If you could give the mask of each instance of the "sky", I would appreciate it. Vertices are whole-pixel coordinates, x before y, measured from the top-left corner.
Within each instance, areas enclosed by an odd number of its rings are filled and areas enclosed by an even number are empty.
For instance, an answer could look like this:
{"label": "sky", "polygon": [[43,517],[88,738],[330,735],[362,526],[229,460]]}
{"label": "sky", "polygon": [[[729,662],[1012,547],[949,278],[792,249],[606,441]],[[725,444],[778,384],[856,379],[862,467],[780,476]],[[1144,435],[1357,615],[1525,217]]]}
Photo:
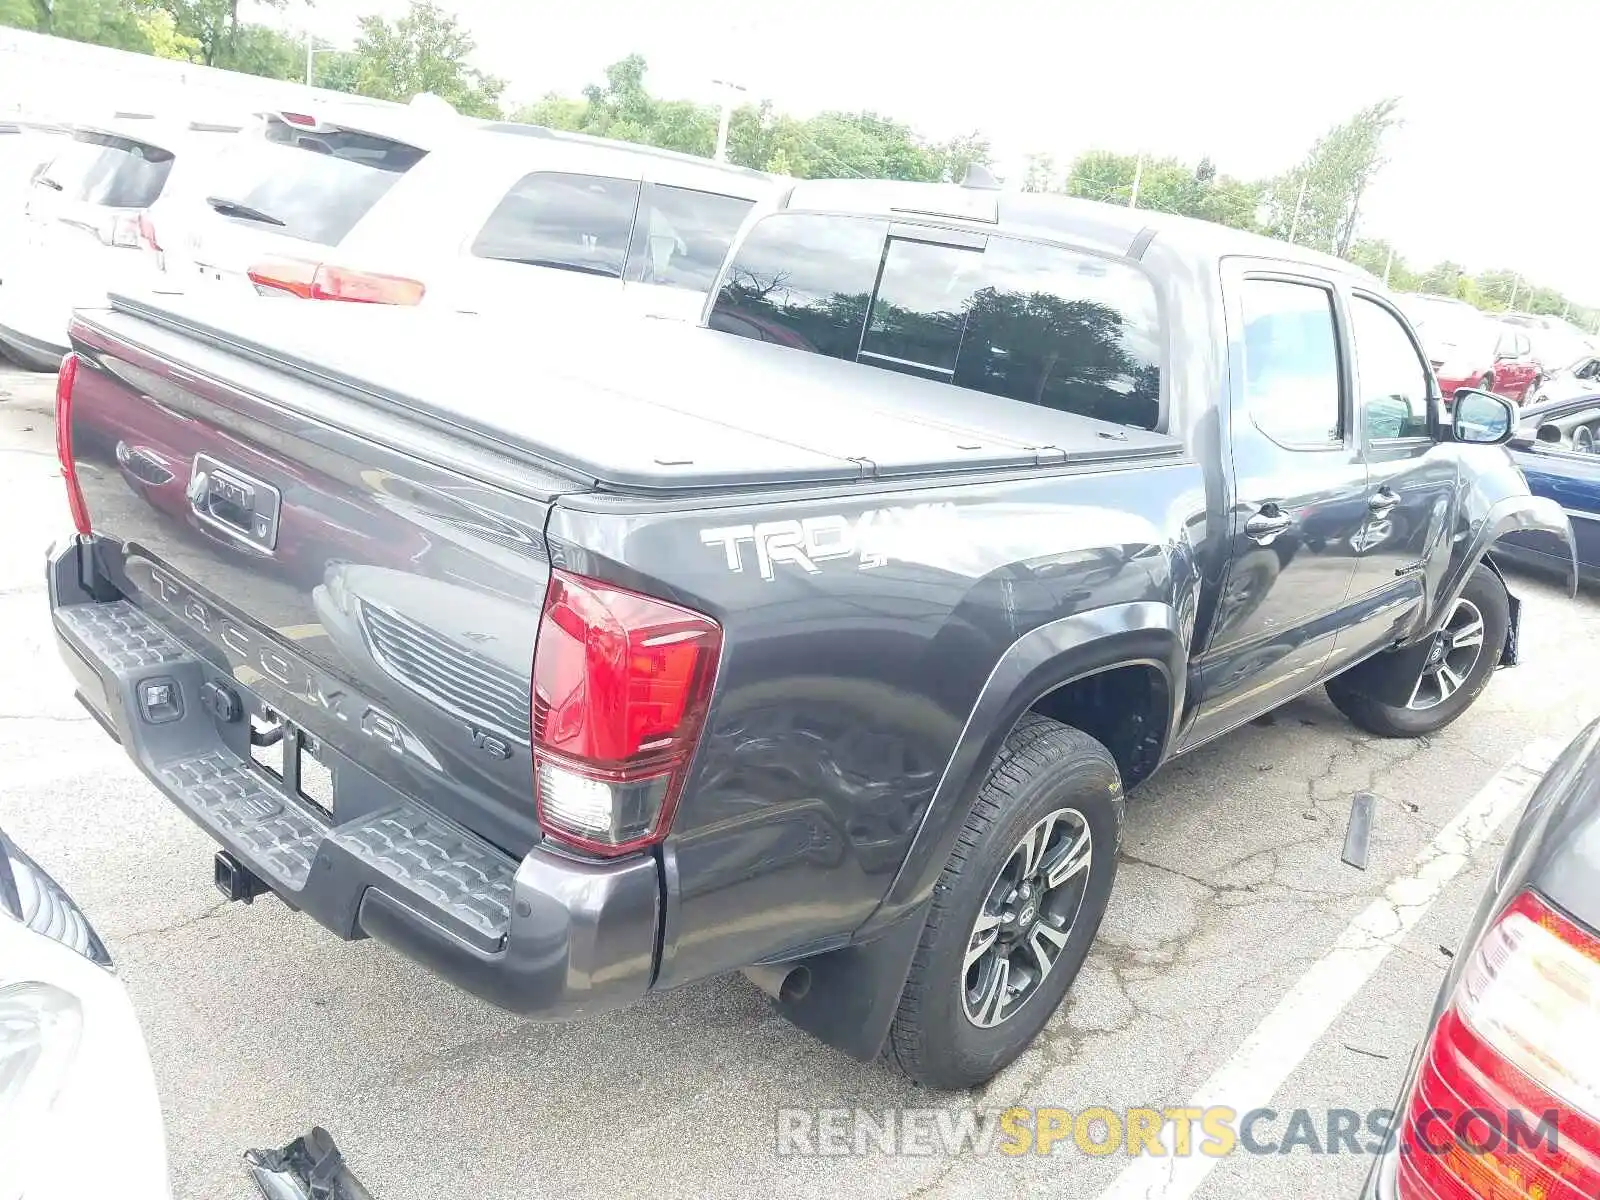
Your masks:
{"label": "sky", "polygon": [[[979,129],[991,138],[1001,173],[1020,179],[1025,154],[1048,151],[1061,163],[1092,147],[1213,161],[1222,172],[1250,178],[1283,171],[1301,158],[1318,135],[1367,103],[1398,95],[1403,126],[1386,143],[1389,160],[1364,204],[1362,234],[1390,239],[1414,267],[1448,257],[1475,269],[1509,266],[1588,305],[1600,305],[1600,243],[1593,216],[1600,193],[1600,148],[1588,139],[1600,117],[1600,0],[931,0],[666,0],[438,0],[476,36],[479,67],[509,80],[507,98],[518,103],[552,91],[575,94],[621,56],[638,51],[649,61],[648,85],[659,95],[716,101],[713,79],[732,80],[789,112],[874,108],[936,139]],[[353,44],[359,14],[403,14],[407,0],[318,0],[309,10],[292,1],[275,23],[310,29],[344,47]]]}

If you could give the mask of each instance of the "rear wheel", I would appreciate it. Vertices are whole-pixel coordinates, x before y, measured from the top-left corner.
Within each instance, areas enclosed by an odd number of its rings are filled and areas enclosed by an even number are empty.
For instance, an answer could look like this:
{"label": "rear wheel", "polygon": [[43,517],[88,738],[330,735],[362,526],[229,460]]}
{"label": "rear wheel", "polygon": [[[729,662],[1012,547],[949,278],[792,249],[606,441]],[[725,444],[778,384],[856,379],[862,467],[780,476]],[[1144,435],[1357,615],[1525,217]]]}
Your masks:
{"label": "rear wheel", "polygon": [[1479,388],[1486,392],[1495,393],[1494,385],[1495,381],[1493,373],[1486,373],[1484,377],[1479,382]]}
{"label": "rear wheel", "polygon": [[1326,683],[1326,690],[1334,705],[1355,724],[1368,732],[1387,737],[1414,737],[1429,734],[1450,724],[1469,708],[1488,683],[1498,661],[1509,628],[1510,606],[1505,587],[1490,567],[1479,564],[1437,634],[1420,644],[1374,657]]}
{"label": "rear wheel", "polygon": [[1094,738],[1050,719],[1031,714],[1023,718],[1004,745],[968,817],[934,893],[930,912],[885,1048],[885,1059],[915,1081],[936,1088],[959,1089],[981,1084],[1015,1059],[1032,1041],[1060,1005],[1086,956],[1109,901],[1123,804],[1119,771],[1110,753]]}

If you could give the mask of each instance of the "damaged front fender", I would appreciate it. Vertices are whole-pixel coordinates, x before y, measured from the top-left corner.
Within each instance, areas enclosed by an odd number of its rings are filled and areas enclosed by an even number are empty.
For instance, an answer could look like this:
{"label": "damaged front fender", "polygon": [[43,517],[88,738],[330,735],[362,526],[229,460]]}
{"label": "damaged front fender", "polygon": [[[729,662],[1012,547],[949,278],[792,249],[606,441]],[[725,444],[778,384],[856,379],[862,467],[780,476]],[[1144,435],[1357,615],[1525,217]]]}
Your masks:
{"label": "damaged front fender", "polygon": [[1448,554],[1438,555],[1442,568],[1425,572],[1425,600],[1420,621],[1407,640],[1413,643],[1432,636],[1443,626],[1473,571],[1500,538],[1517,531],[1547,532],[1564,540],[1571,558],[1570,588],[1576,596],[1578,569],[1576,542],[1568,516],[1557,502],[1530,494],[1523,476],[1508,455],[1467,451],[1459,455],[1460,484]]}

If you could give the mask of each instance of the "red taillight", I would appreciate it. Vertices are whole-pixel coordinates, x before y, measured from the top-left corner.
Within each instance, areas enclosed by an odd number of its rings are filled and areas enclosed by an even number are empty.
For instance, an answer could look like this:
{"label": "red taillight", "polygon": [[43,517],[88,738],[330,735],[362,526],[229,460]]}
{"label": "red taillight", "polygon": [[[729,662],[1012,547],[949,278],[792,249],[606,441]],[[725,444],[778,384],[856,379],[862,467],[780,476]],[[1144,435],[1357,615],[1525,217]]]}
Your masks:
{"label": "red taillight", "polygon": [[688,764],[697,743],[714,686],[722,642],[721,626],[701,614],[614,586],[555,571],[546,595],[533,664],[533,741],[535,803],[539,822],[548,835],[596,854],[614,856],[657,842],[666,836]]}
{"label": "red taillight", "polygon": [[247,275],[258,291],[266,294],[284,293],[305,299],[405,306],[413,306],[421,302],[426,286],[419,281],[393,276],[352,270],[331,265],[287,259],[261,263],[249,268]]}
{"label": "red taillight", "polygon": [[285,123],[308,128],[315,127],[317,123],[316,117],[310,115],[296,112],[281,111],[278,115]]}
{"label": "red taillight", "polygon": [[1400,1200],[1589,1200],[1600,1195],[1600,941],[1530,892],[1523,892],[1510,904],[1480,941],[1423,1054],[1401,1132],[1397,1187]]}
{"label": "red taillight", "polygon": [[56,393],[56,441],[59,461],[66,485],[68,501],[75,527],[80,535],[88,536],[91,531],[88,510],[79,484],[73,452],[71,428],[72,400],[79,364],[79,356],[74,352],[69,352],[63,359],[59,370]]}

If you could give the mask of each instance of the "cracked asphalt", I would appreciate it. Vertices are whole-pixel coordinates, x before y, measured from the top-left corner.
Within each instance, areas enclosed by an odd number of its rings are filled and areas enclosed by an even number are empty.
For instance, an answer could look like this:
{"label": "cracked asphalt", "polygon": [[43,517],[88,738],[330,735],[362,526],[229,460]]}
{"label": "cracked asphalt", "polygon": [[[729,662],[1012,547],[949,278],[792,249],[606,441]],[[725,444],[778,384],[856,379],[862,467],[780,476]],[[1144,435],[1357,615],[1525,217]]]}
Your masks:
{"label": "cracked asphalt", "polygon": [[[455,991],[374,943],[343,944],[269,897],[251,906],[218,904],[208,876],[212,843],[156,793],[77,706],[50,637],[42,579],[43,549],[69,526],[53,453],[52,379],[0,371],[0,823],[82,903],[113,950],[142,1017],[165,1106],[175,1195],[182,1200],[249,1196],[238,1158],[246,1147],[279,1144],[317,1123],[330,1129],[378,1200],[432,1197],[689,1196],[883,1197],[1044,1195],[1093,1200],[1128,1161],[1077,1154],[802,1158],[775,1153],[775,1112],[781,1107],[857,1108],[1046,1105],[1071,1108],[1183,1104],[1357,915],[1495,772],[1536,739],[1569,737],[1600,708],[1600,595],[1570,600],[1557,585],[1523,576],[1525,665],[1499,675],[1472,711],[1435,739],[1386,743],[1357,734],[1318,692],[1174,764],[1132,796],[1115,895],[1095,952],[1043,1039],[977,1096],[930,1095],[815,1044],[769,1012],[763,998],[739,976],[703,982],[582,1025],[541,1025],[514,1018]],[[1317,1043],[1273,1099],[1276,1109],[1375,1108],[1391,1105],[1440,978],[1492,864],[1494,845],[1474,860]],[[1267,1195],[1355,1196],[1369,1164],[1364,1156],[1297,1153],[1224,1159],[1195,1194],[1208,1200]],[[1365,790],[1377,797],[1370,865],[1364,873],[1339,862],[1351,796]]]}

